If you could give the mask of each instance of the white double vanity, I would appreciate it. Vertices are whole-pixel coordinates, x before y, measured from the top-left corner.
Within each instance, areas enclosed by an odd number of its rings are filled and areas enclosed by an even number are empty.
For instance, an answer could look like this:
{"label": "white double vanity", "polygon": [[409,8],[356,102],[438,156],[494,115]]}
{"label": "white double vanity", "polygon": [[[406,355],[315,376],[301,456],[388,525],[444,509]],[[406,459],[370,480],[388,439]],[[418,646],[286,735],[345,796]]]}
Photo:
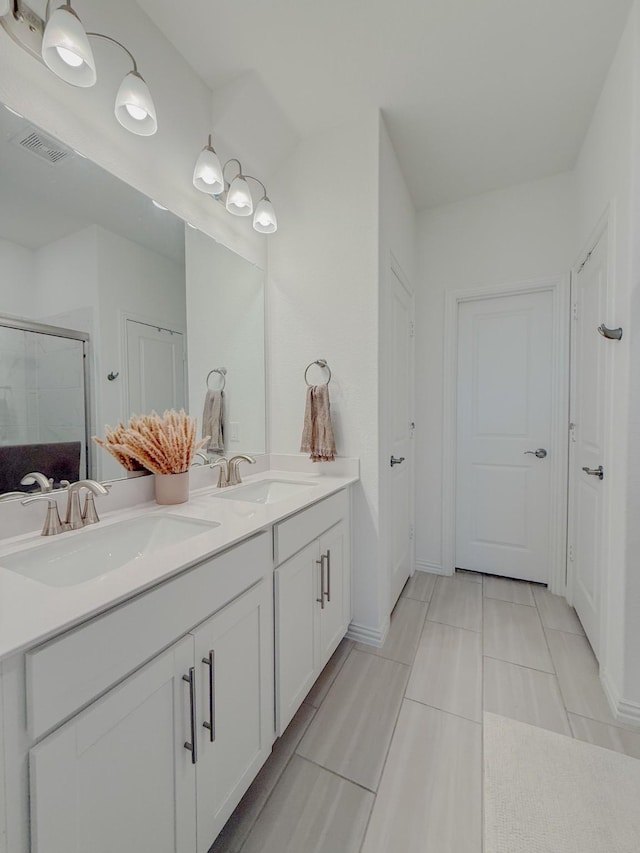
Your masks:
{"label": "white double vanity", "polygon": [[341,475],[263,471],[234,489],[215,489],[212,471],[200,470],[188,503],[168,510],[149,503],[108,512],[97,526],[44,539],[33,533],[0,541],[0,853],[206,853],[347,630],[350,617],[349,485],[357,480],[356,462],[351,470],[341,467]]}

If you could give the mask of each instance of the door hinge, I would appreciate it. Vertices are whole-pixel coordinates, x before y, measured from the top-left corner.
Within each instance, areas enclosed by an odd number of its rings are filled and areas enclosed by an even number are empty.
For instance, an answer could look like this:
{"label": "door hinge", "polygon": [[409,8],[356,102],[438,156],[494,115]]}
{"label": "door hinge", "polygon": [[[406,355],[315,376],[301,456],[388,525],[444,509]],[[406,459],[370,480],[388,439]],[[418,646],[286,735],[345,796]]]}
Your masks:
{"label": "door hinge", "polygon": [[576,427],[575,423],[571,422],[569,424],[569,433],[570,441],[574,443],[576,442]]}
{"label": "door hinge", "polygon": [[568,550],[568,555],[569,561],[574,561],[574,549],[573,545],[569,545]]}
{"label": "door hinge", "polygon": [[409,539],[412,540],[414,539],[414,534],[415,530],[413,525],[411,525],[409,529]]}
{"label": "door hinge", "polygon": [[573,320],[577,320],[578,318],[578,306],[577,302],[573,304],[572,309],[572,314]]}
{"label": "door hinge", "polygon": [[413,338],[415,334],[415,325],[413,321],[410,321],[409,326],[409,338]]}

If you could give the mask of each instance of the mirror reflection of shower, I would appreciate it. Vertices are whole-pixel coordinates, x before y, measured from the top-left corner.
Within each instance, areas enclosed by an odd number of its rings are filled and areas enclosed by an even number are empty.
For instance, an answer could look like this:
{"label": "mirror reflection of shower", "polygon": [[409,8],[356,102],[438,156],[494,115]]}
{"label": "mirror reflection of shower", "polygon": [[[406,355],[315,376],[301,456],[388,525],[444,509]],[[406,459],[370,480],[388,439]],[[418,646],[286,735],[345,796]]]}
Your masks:
{"label": "mirror reflection of shower", "polygon": [[56,485],[64,480],[75,481],[91,475],[88,459],[88,378],[87,371],[89,334],[81,332],[0,315],[0,494],[12,491],[32,491],[34,487],[21,484],[22,478],[29,472],[41,472]]}

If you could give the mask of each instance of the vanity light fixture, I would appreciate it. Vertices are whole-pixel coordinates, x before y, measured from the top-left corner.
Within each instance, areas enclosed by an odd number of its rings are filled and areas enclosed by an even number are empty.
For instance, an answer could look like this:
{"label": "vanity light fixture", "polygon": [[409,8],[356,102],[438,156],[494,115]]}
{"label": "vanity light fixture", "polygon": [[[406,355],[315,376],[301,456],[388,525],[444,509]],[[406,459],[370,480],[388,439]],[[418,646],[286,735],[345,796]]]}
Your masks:
{"label": "vanity light fixture", "polygon": [[137,135],[146,136],[153,135],[157,130],[157,120],[155,108],[148,86],[140,74],[133,54],[119,41],[105,34],[94,32],[86,32],[76,12],[68,0],[49,14],[51,0],[47,1],[44,21],[22,0],[0,0],[0,23],[14,40],[33,55],[41,59],[56,76],[73,86],[88,88],[96,84],[97,76],[96,65],[89,39],[100,39],[114,44],[127,54],[133,66],[121,83],[115,101],[115,117],[124,128]]}
{"label": "vanity light fixture", "polygon": [[[209,135],[207,144],[200,153],[196,162],[193,178],[193,185],[201,191],[212,196],[215,200],[224,203],[227,211],[237,216],[253,216],[253,226],[256,231],[265,234],[274,233],[277,229],[277,220],[274,208],[261,181],[253,176],[244,174],[240,161],[232,157],[221,166],[219,159],[212,145],[211,135]],[[252,180],[260,185],[263,193],[254,211],[254,203],[248,180]],[[232,163],[237,164],[237,171],[230,183],[224,177],[226,167]]]}
{"label": "vanity light fixture", "polygon": [[49,69],[64,81],[72,85],[85,88],[95,85],[97,78],[95,61],[87,34],[77,14],[68,1],[54,11],[48,18],[44,31],[41,51],[43,60]]}
{"label": "vanity light fixture", "polygon": [[220,195],[224,190],[224,185],[223,170],[218,157],[212,145],[211,135],[209,135],[207,144],[200,153],[196,162],[193,175],[193,185],[202,192],[212,195]]}

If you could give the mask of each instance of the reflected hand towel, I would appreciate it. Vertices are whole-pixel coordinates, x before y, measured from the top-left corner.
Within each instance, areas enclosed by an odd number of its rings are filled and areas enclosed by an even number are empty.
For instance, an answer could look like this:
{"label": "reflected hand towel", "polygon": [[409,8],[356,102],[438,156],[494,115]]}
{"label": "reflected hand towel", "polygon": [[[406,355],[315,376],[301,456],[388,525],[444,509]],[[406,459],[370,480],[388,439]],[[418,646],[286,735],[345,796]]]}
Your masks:
{"label": "reflected hand towel", "polygon": [[204,449],[220,453],[224,452],[224,391],[212,391],[208,390],[205,399],[202,421],[202,438],[210,436],[210,440]]}
{"label": "reflected hand towel", "polygon": [[308,452],[313,462],[335,460],[336,449],[330,410],[329,390],[327,384],[316,386],[309,386],[307,390],[305,414],[300,452]]}

